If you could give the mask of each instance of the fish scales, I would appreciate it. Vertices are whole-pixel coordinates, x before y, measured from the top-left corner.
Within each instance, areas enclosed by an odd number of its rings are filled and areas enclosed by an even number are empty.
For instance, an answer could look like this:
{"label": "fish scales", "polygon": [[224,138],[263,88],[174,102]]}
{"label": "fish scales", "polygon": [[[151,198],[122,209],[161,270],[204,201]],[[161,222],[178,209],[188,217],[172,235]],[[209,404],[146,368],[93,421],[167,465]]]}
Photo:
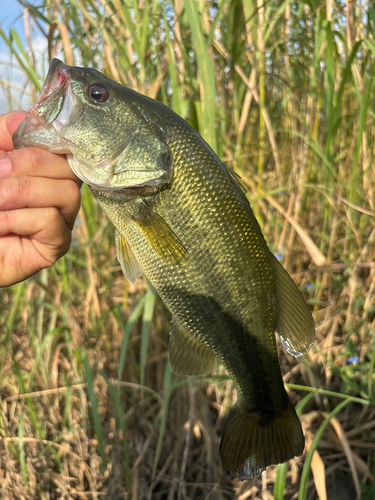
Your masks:
{"label": "fish scales", "polygon": [[[173,314],[169,352],[172,370],[181,374],[207,373],[214,368],[216,357],[221,361],[232,379],[238,392],[238,401],[229,414],[224,427],[220,451],[224,470],[230,477],[253,478],[268,465],[285,461],[303,452],[304,439],[298,418],[284,388],[277,355],[275,331],[279,332],[284,348],[297,357],[309,349],[314,337],[314,327],[311,315],[293,282],[269,249],[238,179],[189,125],[164,105],[113,82],[97,71],[70,67],[54,60],[37,106],[31,108],[26,123],[15,136],[17,146],[38,145],[52,150],[65,147],[69,162],[76,174],[89,184],[95,197],[116,228],[117,253],[125,274],[133,282],[143,271]],[[54,103],[52,127],[46,118],[52,91],[60,93],[61,79],[65,85],[64,102]],[[101,147],[103,122],[110,123],[110,111],[114,114],[118,137],[113,136]],[[43,126],[50,127],[50,144],[31,123],[36,116]],[[114,100],[117,105],[116,111],[110,106]],[[69,121],[69,110],[76,116]],[[56,114],[58,105],[65,111]],[[88,145],[95,139],[95,148]]]}
{"label": "fish scales", "polygon": [[[130,243],[142,268],[176,318],[200,341],[208,345],[223,362],[232,377],[237,380],[237,386],[245,399],[249,386],[248,379],[257,376],[257,370],[265,371],[261,367],[248,370],[241,376],[236,376],[236,370],[230,367],[236,363],[226,362],[227,353],[228,329],[218,322],[217,328],[208,330],[203,318],[212,317],[212,311],[203,310],[198,316],[197,307],[201,303],[199,295],[214,297],[223,310],[244,325],[250,325],[263,331],[267,328],[266,342],[272,345],[273,357],[277,360],[276,348],[274,338],[276,297],[277,293],[273,270],[267,259],[268,249],[249,206],[244,203],[226,170],[204,143],[191,131],[190,141],[184,126],[179,127],[173,122],[166,133],[175,161],[175,179],[167,193],[163,192],[156,196],[154,209],[167,223],[183,243],[189,256],[188,261],[173,267],[155,253],[152,258],[147,245],[139,250],[143,235],[135,224],[123,224],[122,210],[118,210],[109,202],[102,201],[102,205],[114,224]],[[249,329],[245,327],[243,339],[238,339],[237,357],[245,348],[247,361],[256,367],[257,363],[251,361],[254,348]],[[201,141],[200,147],[191,150],[187,146],[193,139]],[[197,295],[197,304],[192,302],[193,298],[186,304],[186,294],[192,297]],[[261,317],[257,317],[256,306],[263,303]],[[171,283],[178,283],[183,294],[178,294]],[[280,369],[273,371],[277,375],[278,389],[281,382]],[[266,324],[256,324],[266,316]],[[254,406],[267,406],[266,397],[264,402]],[[269,314],[263,315],[265,306]],[[273,282],[273,290],[268,287]],[[239,273],[243,279],[238,281]],[[169,204],[173,202],[173,211]]]}

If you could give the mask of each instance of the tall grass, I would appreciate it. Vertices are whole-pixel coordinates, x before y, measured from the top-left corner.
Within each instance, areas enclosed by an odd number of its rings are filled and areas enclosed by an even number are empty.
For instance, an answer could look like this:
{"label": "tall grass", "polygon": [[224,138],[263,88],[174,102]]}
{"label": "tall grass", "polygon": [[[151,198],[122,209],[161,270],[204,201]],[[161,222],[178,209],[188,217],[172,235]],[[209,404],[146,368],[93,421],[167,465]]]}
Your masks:
{"label": "tall grass", "polygon": [[[207,2],[193,0],[165,2],[111,0],[40,1],[38,8],[23,1],[27,47],[23,47],[19,33],[0,31],[12,54],[14,64],[23,70],[25,91],[36,96],[48,66],[39,63],[32,40],[44,37],[49,58],[59,55],[68,64],[94,66],[116,80],[167,104],[192,124],[228,164],[241,175],[247,185],[249,198],[270,246],[294,278],[314,312],[317,328],[316,346],[299,364],[280,350],[280,363],[292,398],[297,405],[306,435],[306,453],[288,464],[269,468],[257,482],[233,483],[222,476],[217,450],[224,417],[235,398],[232,385],[221,368],[207,380],[175,377],[168,368],[167,350],[170,315],[145,279],[132,286],[124,280],[114,250],[114,231],[85,187],[71,251],[52,268],[19,285],[1,290],[0,341],[1,390],[0,443],[1,492],[4,498],[35,498],[189,498],[193,499],[256,498],[331,498],[343,484],[352,498],[374,498],[375,411],[374,378],[375,348],[375,222],[374,111],[375,10],[370,2],[305,3],[246,0]],[[12,98],[6,83],[2,80],[8,98]]]}

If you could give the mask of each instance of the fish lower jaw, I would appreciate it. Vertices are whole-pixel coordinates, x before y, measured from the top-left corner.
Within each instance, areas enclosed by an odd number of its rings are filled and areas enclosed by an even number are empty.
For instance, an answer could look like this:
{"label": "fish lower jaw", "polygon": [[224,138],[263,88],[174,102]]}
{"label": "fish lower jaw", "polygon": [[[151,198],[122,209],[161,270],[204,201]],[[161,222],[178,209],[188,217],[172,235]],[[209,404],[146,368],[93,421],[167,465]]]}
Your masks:
{"label": "fish lower jaw", "polygon": [[33,114],[29,111],[25,119],[22,121],[13,135],[13,141],[21,141],[24,137],[28,136],[28,137],[42,129],[46,128],[46,124],[42,123],[42,122],[38,116]]}
{"label": "fish lower jaw", "polygon": [[28,117],[20,125],[14,133],[12,139],[16,149],[19,149],[25,147],[36,147],[44,149],[57,154],[69,154],[71,151],[68,141],[60,139],[55,133],[52,127],[44,124],[37,116]]}
{"label": "fish lower jaw", "polygon": [[104,184],[98,184],[89,180],[83,175],[81,173],[75,172],[75,173],[81,180],[89,185],[91,189],[97,192],[103,192],[107,194],[107,195],[112,193],[114,197],[125,198],[133,198],[147,196],[155,194],[163,187],[166,183],[165,179],[159,179],[153,180],[132,186],[112,186]]}
{"label": "fish lower jaw", "polygon": [[[89,185],[91,189],[97,192],[112,193],[120,195],[122,194],[126,197],[142,196],[146,194],[153,194],[159,190],[162,186],[168,183],[168,179],[161,177],[144,181],[133,185],[112,185],[115,183],[114,178],[113,168],[110,160],[103,161],[99,163],[90,163],[77,158],[78,148],[73,145],[73,152],[67,155],[67,159],[70,166],[75,175],[84,182]],[[104,175],[107,170],[108,175]],[[92,175],[94,173],[97,175]]]}
{"label": "fish lower jaw", "polygon": [[92,191],[105,193],[108,196],[112,196],[119,199],[131,199],[148,196],[155,194],[160,188],[160,184],[156,185],[150,185],[146,184],[138,185],[130,187],[122,188],[110,188],[103,186],[94,184],[90,182],[84,181],[89,185]]}

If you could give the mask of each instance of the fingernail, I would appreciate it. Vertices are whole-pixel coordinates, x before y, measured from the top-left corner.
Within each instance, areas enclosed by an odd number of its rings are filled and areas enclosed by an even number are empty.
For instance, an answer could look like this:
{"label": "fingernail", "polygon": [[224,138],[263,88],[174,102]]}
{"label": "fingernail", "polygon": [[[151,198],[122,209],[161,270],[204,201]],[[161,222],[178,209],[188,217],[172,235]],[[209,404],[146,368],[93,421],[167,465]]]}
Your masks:
{"label": "fingernail", "polygon": [[10,159],[8,158],[4,158],[0,160],[0,178],[4,178],[10,176],[12,168]]}

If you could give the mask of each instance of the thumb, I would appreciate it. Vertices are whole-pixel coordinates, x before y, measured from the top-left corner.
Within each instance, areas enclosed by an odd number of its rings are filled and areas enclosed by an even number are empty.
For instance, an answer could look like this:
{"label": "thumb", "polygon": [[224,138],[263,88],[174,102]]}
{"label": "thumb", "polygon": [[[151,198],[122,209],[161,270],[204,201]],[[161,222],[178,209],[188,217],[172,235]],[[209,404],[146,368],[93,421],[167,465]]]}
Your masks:
{"label": "thumb", "polygon": [[12,140],[12,136],[18,126],[21,122],[28,114],[24,111],[15,111],[4,115],[0,115],[0,150],[6,151],[10,151],[14,150],[14,146]]}

